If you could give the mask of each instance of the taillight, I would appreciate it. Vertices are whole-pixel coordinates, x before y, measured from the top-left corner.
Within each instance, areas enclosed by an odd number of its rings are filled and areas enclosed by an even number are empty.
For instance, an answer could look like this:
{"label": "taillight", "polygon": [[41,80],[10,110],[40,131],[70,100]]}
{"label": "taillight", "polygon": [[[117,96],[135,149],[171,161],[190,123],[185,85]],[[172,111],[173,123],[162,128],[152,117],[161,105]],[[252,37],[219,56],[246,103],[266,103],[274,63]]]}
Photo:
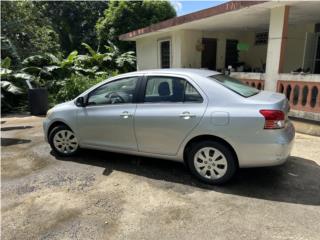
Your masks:
{"label": "taillight", "polygon": [[284,128],[285,124],[285,115],[283,111],[277,110],[260,110],[260,113],[264,116],[265,120],[264,130],[265,129],[279,129]]}

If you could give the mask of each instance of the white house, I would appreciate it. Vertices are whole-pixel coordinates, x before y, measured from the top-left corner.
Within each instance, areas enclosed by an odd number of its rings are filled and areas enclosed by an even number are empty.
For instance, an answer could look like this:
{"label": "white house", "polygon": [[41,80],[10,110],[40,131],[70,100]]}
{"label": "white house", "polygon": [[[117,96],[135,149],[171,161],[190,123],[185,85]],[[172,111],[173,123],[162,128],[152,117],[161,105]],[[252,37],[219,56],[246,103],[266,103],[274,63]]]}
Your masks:
{"label": "white house", "polygon": [[221,5],[171,19],[137,30],[119,36],[120,40],[136,42],[137,66],[138,70],[176,67],[181,68],[207,68],[224,72],[229,65],[233,67],[231,75],[253,86],[267,90],[283,92],[289,99],[294,116],[320,121],[320,1],[231,1]]}

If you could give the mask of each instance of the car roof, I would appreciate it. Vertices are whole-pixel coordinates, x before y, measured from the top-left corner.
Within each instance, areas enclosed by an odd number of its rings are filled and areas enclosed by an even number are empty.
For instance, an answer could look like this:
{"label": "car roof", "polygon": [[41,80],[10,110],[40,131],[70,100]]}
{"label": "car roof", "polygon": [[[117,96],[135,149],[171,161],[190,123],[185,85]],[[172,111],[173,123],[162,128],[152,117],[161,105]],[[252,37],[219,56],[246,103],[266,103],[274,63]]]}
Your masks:
{"label": "car roof", "polygon": [[120,76],[139,74],[178,74],[190,76],[198,75],[199,76],[206,77],[220,74],[222,73],[210,70],[204,69],[183,68],[169,68],[167,69],[154,69],[139,71],[132,72],[125,74],[124,74]]}
{"label": "car roof", "polygon": [[[81,94],[81,96],[86,94],[96,88],[111,81],[123,78],[139,76],[147,74],[160,75],[164,74],[165,75],[171,75],[169,74],[175,75],[179,75],[191,78],[197,82],[198,83],[203,82],[201,83],[211,82],[209,83],[214,85],[215,81],[209,81],[208,77],[211,76],[217,75],[221,75],[221,73],[220,72],[204,69],[182,68],[170,68],[168,69],[154,69],[138,71],[122,74],[109,78],[104,81],[103,81],[98,84],[93,86],[86,91]],[[222,85],[216,83],[218,88],[221,87],[222,89]]]}

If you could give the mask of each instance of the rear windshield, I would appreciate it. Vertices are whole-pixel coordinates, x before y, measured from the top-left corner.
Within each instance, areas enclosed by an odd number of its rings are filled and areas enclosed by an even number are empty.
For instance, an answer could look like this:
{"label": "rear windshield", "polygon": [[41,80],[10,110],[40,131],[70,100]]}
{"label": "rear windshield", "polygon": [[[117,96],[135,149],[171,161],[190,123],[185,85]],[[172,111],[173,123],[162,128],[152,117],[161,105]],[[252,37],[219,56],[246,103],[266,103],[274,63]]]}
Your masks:
{"label": "rear windshield", "polygon": [[243,83],[239,80],[233,78],[227,75],[220,74],[222,75],[217,75],[209,76],[210,79],[213,79],[220,83],[227,88],[231,90],[244,97],[249,97],[255,95],[260,92],[258,89],[251,87]]}

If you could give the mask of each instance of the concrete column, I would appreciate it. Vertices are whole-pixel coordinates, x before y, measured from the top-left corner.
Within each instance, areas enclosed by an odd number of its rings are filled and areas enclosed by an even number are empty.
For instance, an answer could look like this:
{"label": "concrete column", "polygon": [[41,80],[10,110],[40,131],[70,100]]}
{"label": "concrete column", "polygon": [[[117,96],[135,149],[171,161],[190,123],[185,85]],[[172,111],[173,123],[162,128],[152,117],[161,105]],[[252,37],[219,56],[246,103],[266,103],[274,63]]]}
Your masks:
{"label": "concrete column", "polygon": [[202,38],[202,32],[197,30],[184,30],[184,32],[181,44],[182,44],[181,59],[181,67],[190,68],[200,68],[201,66],[201,51],[196,46],[200,46]]}
{"label": "concrete column", "polygon": [[181,68],[182,66],[181,59],[182,45],[183,31],[175,31],[172,33],[171,50],[172,60],[171,67],[174,68]]}
{"label": "concrete column", "polygon": [[270,17],[269,30],[269,35],[267,53],[266,67],[265,90],[276,91],[277,81],[279,77],[279,73],[281,73],[283,68],[285,55],[286,43],[287,36],[288,26],[289,6],[282,6],[271,9]]}
{"label": "concrete column", "polygon": [[225,67],[225,60],[226,54],[225,56],[226,50],[226,37],[224,36],[220,38],[217,38],[217,50],[216,65],[216,69],[224,69]]}

